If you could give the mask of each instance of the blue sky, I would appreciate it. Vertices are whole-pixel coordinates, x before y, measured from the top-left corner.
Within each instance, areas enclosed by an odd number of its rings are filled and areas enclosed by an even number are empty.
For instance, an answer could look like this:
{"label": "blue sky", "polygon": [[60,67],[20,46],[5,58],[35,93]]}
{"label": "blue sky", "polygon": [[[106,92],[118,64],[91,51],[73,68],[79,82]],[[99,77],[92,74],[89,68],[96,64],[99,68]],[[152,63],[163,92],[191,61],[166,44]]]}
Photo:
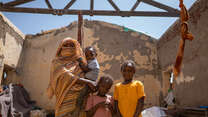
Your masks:
{"label": "blue sky", "polygon": [[[49,30],[51,29],[63,27],[68,25],[72,22],[77,20],[77,16],[75,15],[67,15],[59,16],[40,14],[17,13],[15,13],[3,12],[4,15],[25,34],[35,34],[41,32],[41,30]],[[178,18],[158,17],[129,17],[107,16],[94,16],[92,17],[88,16],[84,16],[84,19],[93,20],[99,20],[119,25],[127,27],[137,31],[142,32],[151,36],[157,39],[167,30],[169,26],[171,26],[177,19]],[[130,10],[136,1],[137,0],[113,0],[121,10]],[[94,0],[95,3],[94,8],[96,10],[113,10],[112,6],[109,4],[107,0]],[[90,0],[77,0],[70,9],[82,9],[86,10],[90,8]],[[47,7],[44,1],[46,0],[35,0],[35,1],[21,5],[20,6],[24,7],[45,8]],[[144,3],[140,3],[140,4],[136,10],[137,11],[164,11]],[[60,9],[64,8],[64,6],[71,0],[49,0],[54,8]],[[179,0],[154,0],[156,1],[178,9]],[[191,6],[196,0],[184,0],[184,3],[189,9]],[[14,1],[12,0],[0,0],[0,2],[4,3],[10,1]]]}

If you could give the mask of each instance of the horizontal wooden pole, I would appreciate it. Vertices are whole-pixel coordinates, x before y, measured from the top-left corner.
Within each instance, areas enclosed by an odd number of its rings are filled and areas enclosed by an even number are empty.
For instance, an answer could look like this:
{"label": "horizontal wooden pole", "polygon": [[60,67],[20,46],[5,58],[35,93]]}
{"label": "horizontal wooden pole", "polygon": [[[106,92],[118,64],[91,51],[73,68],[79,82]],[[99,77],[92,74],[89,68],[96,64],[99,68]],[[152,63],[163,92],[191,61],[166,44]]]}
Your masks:
{"label": "horizontal wooden pole", "polygon": [[[11,12],[28,13],[46,14],[64,15],[78,15],[81,11],[82,15],[92,15],[92,11],[90,10],[78,10],[60,9],[55,9],[37,8],[32,8],[14,7],[0,7],[0,11],[7,12]],[[175,12],[158,12],[140,11],[118,11],[120,12],[116,11],[100,10],[93,10],[93,15],[113,16],[121,16],[125,17],[134,16],[139,16],[156,17],[179,17],[180,15],[179,13]]]}
{"label": "horizontal wooden pole", "polygon": [[6,6],[15,6],[23,4],[28,2],[35,1],[33,0],[14,0],[16,1],[12,1],[4,4]]}

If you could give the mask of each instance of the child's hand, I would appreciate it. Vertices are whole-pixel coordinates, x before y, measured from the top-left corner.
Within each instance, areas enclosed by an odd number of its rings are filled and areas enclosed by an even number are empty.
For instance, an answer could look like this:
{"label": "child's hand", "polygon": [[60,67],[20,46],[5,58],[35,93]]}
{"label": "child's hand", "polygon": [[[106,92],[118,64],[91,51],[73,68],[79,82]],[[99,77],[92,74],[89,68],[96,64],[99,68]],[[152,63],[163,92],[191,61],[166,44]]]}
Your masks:
{"label": "child's hand", "polygon": [[112,107],[111,103],[109,103],[105,101],[106,102],[102,102],[98,103],[98,106],[104,108],[113,109],[113,105]]}
{"label": "child's hand", "polygon": [[105,103],[105,107],[109,109],[109,110],[113,109],[113,107],[111,103]]}

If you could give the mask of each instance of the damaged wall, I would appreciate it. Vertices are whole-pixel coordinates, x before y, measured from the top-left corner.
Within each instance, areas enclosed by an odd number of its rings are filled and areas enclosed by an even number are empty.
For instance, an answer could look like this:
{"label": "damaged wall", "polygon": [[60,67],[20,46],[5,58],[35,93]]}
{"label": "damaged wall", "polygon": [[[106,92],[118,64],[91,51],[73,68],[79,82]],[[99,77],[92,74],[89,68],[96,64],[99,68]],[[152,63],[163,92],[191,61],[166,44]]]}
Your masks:
{"label": "damaged wall", "polygon": [[[102,75],[104,72],[113,76],[116,83],[122,81],[120,70],[120,66],[125,60],[130,59],[134,60],[136,64],[137,70],[135,78],[143,82],[145,86],[145,90],[147,97],[145,102],[147,106],[158,105],[159,103],[160,82],[157,76],[157,63],[156,40],[150,37],[138,32],[129,31],[125,32],[122,27],[115,25],[103,22],[95,21],[90,21],[84,20],[84,40],[85,47],[91,45],[97,49],[98,53],[98,60],[100,64],[101,68]],[[66,27],[59,29],[43,32],[40,34],[27,36],[27,39],[25,40],[20,72],[21,82],[30,93],[32,98],[38,102],[38,105],[47,109],[52,109],[54,103],[51,101],[49,101],[46,95],[46,89],[48,85],[49,81],[49,77],[50,65],[59,44],[63,39],[67,37],[71,37],[76,39],[77,33],[77,23],[75,22],[70,25]]]}
{"label": "damaged wall", "polygon": [[[208,81],[207,77],[208,75],[208,51],[207,53],[208,45],[208,24],[207,20],[208,16],[208,1],[206,0],[197,0],[194,4],[189,11],[190,15],[189,26],[190,32],[192,32],[195,38],[193,41],[186,41],[186,44],[184,58],[182,67],[182,71],[179,77],[176,81],[175,89],[176,100],[177,104],[181,105],[182,106],[199,106],[208,105],[208,95],[207,91],[208,87],[207,83]],[[159,65],[160,65],[160,69],[163,75],[164,70],[165,71],[170,70],[171,66],[174,64],[178,48],[180,37],[180,23],[178,19],[175,24],[171,26],[167,32],[162,36],[157,45]],[[163,84],[163,88],[166,87],[167,84]],[[162,81],[167,80],[164,76]]]}
{"label": "damaged wall", "polygon": [[[3,70],[3,66],[5,65],[9,68],[16,69],[18,65],[19,59],[21,55],[22,48],[25,36],[24,35],[19,29],[15,26],[0,12],[0,52],[1,56],[0,65],[2,69],[0,70]],[[1,77],[1,73],[0,75]]]}

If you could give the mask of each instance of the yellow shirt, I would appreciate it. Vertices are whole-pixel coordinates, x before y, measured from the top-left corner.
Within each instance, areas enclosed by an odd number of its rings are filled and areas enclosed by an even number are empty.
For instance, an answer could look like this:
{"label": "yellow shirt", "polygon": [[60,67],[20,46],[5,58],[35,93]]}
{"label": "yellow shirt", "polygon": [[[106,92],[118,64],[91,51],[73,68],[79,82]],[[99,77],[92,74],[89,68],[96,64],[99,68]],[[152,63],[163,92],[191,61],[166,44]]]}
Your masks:
{"label": "yellow shirt", "polygon": [[[123,117],[133,117],[134,113],[135,113],[138,99],[139,99],[144,96],[145,96],[144,90],[144,86],[143,86],[142,82],[138,81],[132,81],[132,82],[128,84],[124,84],[120,83],[116,84],[114,93],[114,100],[117,100],[118,102],[118,106],[121,113]],[[138,117],[142,117],[141,115]]]}

